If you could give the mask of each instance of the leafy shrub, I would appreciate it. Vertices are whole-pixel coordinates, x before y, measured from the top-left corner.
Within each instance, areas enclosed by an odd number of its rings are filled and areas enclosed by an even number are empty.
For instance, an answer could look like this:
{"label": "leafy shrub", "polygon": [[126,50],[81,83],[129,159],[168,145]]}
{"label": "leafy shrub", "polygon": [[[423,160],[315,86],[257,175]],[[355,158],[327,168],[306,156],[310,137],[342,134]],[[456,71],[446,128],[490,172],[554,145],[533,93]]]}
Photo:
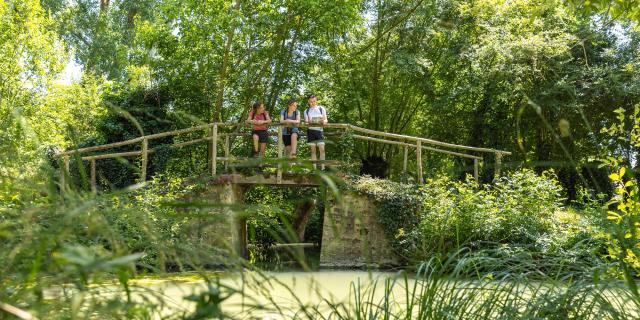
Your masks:
{"label": "leafy shrub", "polygon": [[472,179],[456,182],[446,178],[428,180],[423,187],[364,177],[353,178],[350,182],[351,188],[370,197],[376,202],[378,218],[385,229],[386,234],[396,252],[409,260],[424,261],[435,254],[444,258],[464,247],[479,251],[491,249],[493,255],[507,255],[525,250],[531,259],[539,259],[552,255],[564,257],[564,262],[594,262],[595,253],[602,253],[603,243],[596,236],[598,222],[592,216],[576,212],[563,207],[562,189],[553,172],[545,172],[540,176],[529,170],[520,170],[501,178],[493,184],[480,186]]}
{"label": "leafy shrub", "polygon": [[[266,186],[256,186],[246,189],[244,199],[245,204],[255,207],[254,213],[248,218],[247,223],[249,231],[249,242],[261,246],[267,246],[278,242],[299,241],[291,234],[292,230],[288,230],[288,226],[291,226],[296,219],[295,213],[297,205],[304,201],[312,199],[318,199],[322,193],[316,188],[274,188]],[[321,232],[322,224],[318,225],[320,216],[319,207],[316,205],[306,226],[305,233],[305,242],[315,241],[319,243],[321,236]]]}
{"label": "leafy shrub", "polygon": [[377,214],[378,220],[383,227],[393,249],[402,256],[409,256],[418,250],[419,243],[416,238],[412,238],[416,235],[410,232],[419,221],[419,215],[422,196],[421,190],[412,185],[399,183],[388,180],[377,179],[366,176],[358,176],[347,180],[347,186],[355,191],[366,195],[373,199],[377,206]]}

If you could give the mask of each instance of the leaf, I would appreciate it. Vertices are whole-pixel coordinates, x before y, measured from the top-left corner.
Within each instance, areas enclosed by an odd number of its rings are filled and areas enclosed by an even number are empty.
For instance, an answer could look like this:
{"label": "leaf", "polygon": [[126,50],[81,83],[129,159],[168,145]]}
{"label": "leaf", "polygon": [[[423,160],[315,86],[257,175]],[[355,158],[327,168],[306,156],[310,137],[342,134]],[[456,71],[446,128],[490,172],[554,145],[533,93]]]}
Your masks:
{"label": "leaf", "polygon": [[615,221],[619,222],[623,219],[622,218],[617,212],[612,211],[608,211],[608,214],[607,219],[610,220],[617,220]]}
{"label": "leaf", "polygon": [[619,177],[623,177],[626,171],[625,167],[621,167],[619,173]]}
{"label": "leaf", "polygon": [[103,264],[108,268],[113,267],[126,266],[131,264],[140,259],[144,254],[142,253],[134,253],[136,254],[132,254],[112,259]]}
{"label": "leaf", "polygon": [[618,174],[617,173],[613,173],[609,175],[610,180],[614,181],[618,181],[620,178]]}

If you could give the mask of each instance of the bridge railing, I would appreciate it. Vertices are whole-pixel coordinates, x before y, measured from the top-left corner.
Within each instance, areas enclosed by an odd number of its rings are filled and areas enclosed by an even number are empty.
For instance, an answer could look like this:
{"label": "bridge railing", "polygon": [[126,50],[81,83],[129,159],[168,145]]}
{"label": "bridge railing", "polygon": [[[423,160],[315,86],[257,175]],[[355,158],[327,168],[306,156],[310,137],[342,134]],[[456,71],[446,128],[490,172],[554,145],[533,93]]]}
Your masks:
{"label": "bridge railing", "polygon": [[[149,149],[149,141],[187,133],[201,131],[208,132],[208,136],[187,141],[171,144],[170,147],[183,147],[208,141],[211,145],[210,169],[212,175],[216,175],[218,161],[223,161],[226,166],[234,158],[230,153],[230,137],[244,134],[225,132],[219,132],[218,128],[239,128],[251,125],[243,123],[210,123],[183,129],[142,136],[119,142],[70,150],[59,153],[58,157],[62,158],[64,171],[60,175],[60,187],[64,192],[67,187],[65,180],[69,173],[70,156],[77,156],[83,161],[90,161],[90,174],[91,188],[93,192],[97,192],[96,177],[96,161],[102,159],[130,157],[141,157],[140,180],[146,181],[149,155],[155,153],[158,149]],[[278,159],[283,158],[283,127],[294,127],[304,128],[309,126],[339,129],[350,131],[354,139],[378,143],[396,145],[404,148],[403,159],[403,172],[407,171],[409,149],[415,148],[416,152],[417,181],[423,182],[422,157],[422,151],[426,150],[474,160],[474,177],[477,181],[479,177],[479,163],[484,157],[464,152],[487,153],[495,153],[495,175],[499,176],[501,172],[501,157],[512,154],[506,151],[453,144],[420,137],[383,132],[359,127],[349,124],[338,123],[318,124],[286,124],[274,123],[267,126],[277,127],[278,144],[277,149]],[[83,156],[82,154],[121,147],[141,143],[140,151],[116,152]],[[276,180],[279,184],[282,180],[282,166],[279,162],[277,166]],[[222,138],[224,138],[223,151],[225,157],[218,157],[218,147]],[[446,150],[453,149],[458,151]]]}

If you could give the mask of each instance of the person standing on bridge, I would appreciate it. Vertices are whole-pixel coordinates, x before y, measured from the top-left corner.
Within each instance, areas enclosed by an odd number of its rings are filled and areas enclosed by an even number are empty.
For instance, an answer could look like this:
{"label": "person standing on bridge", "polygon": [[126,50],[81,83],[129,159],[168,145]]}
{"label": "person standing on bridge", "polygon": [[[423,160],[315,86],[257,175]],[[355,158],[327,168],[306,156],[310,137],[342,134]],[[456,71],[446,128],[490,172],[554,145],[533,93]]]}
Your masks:
{"label": "person standing on bridge", "polygon": [[[292,158],[296,158],[297,147],[297,143],[299,132],[299,127],[283,127],[283,141],[285,148],[285,152],[288,157]],[[297,109],[297,102],[293,99],[287,100],[287,107],[281,111],[280,118],[280,124],[300,124],[300,113]]]}
{"label": "person standing on bridge", "polygon": [[262,102],[258,101],[253,104],[253,107],[246,122],[253,124],[252,132],[253,146],[253,157],[265,157],[265,152],[266,146],[268,139],[267,124],[271,124],[271,119]]}
{"label": "person standing on bridge", "polygon": [[[316,127],[309,126],[307,132],[307,140],[311,150],[311,160],[316,161],[316,145],[319,152],[319,158],[321,161],[325,160],[325,156],[323,128],[322,126]],[[318,106],[316,96],[312,94],[308,98],[309,108],[305,112],[305,123],[310,124],[308,125],[315,124],[323,125],[328,123],[328,119],[326,109],[322,106]],[[326,169],[323,163],[321,166],[322,170]],[[316,164],[314,162],[314,168],[316,168]]]}

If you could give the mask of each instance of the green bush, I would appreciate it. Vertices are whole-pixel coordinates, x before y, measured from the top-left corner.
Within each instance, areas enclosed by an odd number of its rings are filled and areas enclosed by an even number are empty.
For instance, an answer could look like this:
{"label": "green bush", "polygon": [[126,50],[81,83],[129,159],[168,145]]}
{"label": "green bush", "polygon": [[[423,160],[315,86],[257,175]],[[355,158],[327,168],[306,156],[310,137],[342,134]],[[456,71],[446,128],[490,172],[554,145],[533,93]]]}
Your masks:
{"label": "green bush", "polygon": [[409,257],[419,250],[419,241],[415,237],[416,234],[411,232],[419,220],[421,200],[424,196],[422,191],[413,185],[399,183],[388,180],[378,179],[367,176],[356,176],[346,181],[346,185],[353,190],[359,193],[367,195],[374,200],[377,206],[377,214],[378,220],[383,227],[387,238],[391,240],[390,242],[393,249],[400,255],[405,257]]}
{"label": "green bush", "polygon": [[444,259],[464,247],[476,252],[490,249],[489,255],[510,255],[522,251],[527,252],[531,259],[540,259],[551,256],[561,257],[562,263],[580,262],[595,262],[596,253],[603,252],[602,241],[598,239],[597,215],[568,209],[563,206],[562,189],[553,172],[545,172],[539,176],[529,169],[511,173],[492,184],[480,185],[470,178],[465,181],[452,181],[447,178],[428,180],[424,186],[418,186],[364,177],[353,178],[349,183],[352,189],[370,197],[376,202],[378,217],[392,246],[399,255],[410,261],[424,261],[435,255]]}

